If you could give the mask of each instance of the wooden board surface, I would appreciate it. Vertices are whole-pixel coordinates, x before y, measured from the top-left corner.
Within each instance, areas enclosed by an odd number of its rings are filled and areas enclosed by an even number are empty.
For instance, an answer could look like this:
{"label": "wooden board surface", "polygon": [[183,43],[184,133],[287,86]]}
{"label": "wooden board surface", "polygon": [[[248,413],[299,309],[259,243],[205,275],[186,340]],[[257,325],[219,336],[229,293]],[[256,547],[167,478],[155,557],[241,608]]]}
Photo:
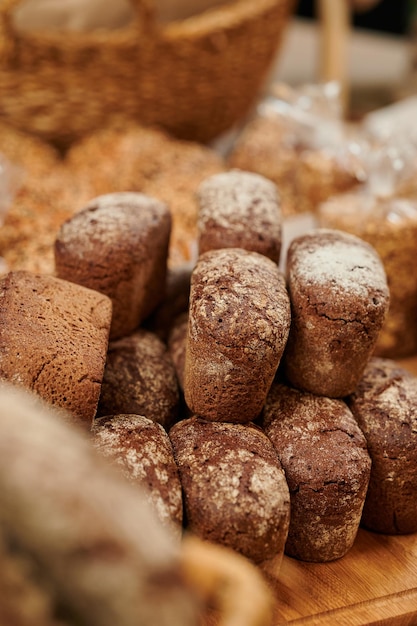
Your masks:
{"label": "wooden board surface", "polygon": [[[303,563],[288,557],[284,557],[278,580],[273,586],[277,599],[275,626],[353,626],[412,626],[417,625],[417,534],[405,536],[385,536],[360,529],[353,547],[345,557],[332,563],[320,564]],[[398,362],[417,376],[417,357]]]}

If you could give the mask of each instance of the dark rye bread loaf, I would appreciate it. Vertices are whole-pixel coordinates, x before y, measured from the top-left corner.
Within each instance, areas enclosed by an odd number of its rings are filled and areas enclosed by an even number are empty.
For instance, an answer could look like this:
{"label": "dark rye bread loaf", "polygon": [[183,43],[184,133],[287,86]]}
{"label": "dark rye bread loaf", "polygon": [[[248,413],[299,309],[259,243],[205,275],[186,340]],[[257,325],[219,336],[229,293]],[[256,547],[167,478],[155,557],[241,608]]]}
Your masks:
{"label": "dark rye bread loaf", "polygon": [[113,304],[113,315],[110,335],[112,339],[131,334],[162,300],[165,286],[168,249],[171,226],[171,215],[166,205],[158,200],[139,193],[126,192],[103,195],[96,198],[62,225],[55,242],[55,260],[56,274],[60,277],[96,290],[109,296]]}
{"label": "dark rye bread loaf", "polygon": [[290,303],[283,276],[275,263],[263,255],[236,248],[209,251],[200,257],[192,275],[184,379],[184,391],[186,403],[193,413],[210,420],[246,423],[254,419],[259,415],[280,361],[287,340],[290,323]]}
{"label": "dark rye bread loaf", "polygon": [[281,384],[274,383],[268,396],[263,415],[262,426],[275,448],[285,473],[291,497],[291,517],[288,538],[285,549],[287,554],[304,561],[324,562],[343,557],[353,544],[359,526],[370,475],[371,461],[367,451],[365,439],[345,402],[298,391]]}
{"label": "dark rye bread loaf", "polygon": [[216,174],[205,180],[200,186],[197,194],[199,205],[198,220],[199,242],[199,253],[221,248],[241,248],[257,252],[271,258],[274,262],[279,263],[280,257],[282,233],[282,222],[278,192],[274,183],[260,175],[238,170],[232,170],[227,172]]}
{"label": "dark rye bread loaf", "polygon": [[105,364],[111,318],[111,301],[107,296],[73,283],[47,275],[38,275],[20,271],[10,273],[0,281],[0,379],[33,391],[50,404],[66,409],[78,420],[84,421],[89,427],[96,413]]}
{"label": "dark rye bread loaf", "polygon": [[124,476],[131,482],[140,486],[147,497],[160,521],[178,535],[182,533],[182,495],[178,469],[174,459],[172,447],[168,435],[161,425],[140,415],[117,415],[98,418],[94,422],[92,428],[93,443],[96,449],[119,468]]}
{"label": "dark rye bread loaf", "polygon": [[239,552],[272,573],[276,573],[279,568],[287,536],[290,510],[288,487],[277,455],[271,443],[262,431],[252,424],[239,424],[210,422],[195,417],[178,422],[169,432],[180,474],[184,496],[185,516],[188,529],[201,538],[227,546]]}
{"label": "dark rye bread loaf", "polygon": [[373,531],[389,534],[399,534],[412,533],[417,531],[417,384],[417,378],[390,359],[372,358],[368,364],[356,390],[347,400],[350,407],[366,439],[372,462],[371,478],[362,518],[362,525]]}
{"label": "dark rye bread loaf", "polygon": [[317,229],[292,241],[288,251],[287,262],[287,283],[291,301],[292,313],[291,328],[284,359],[285,373],[291,385],[305,391],[329,397],[343,397],[353,392],[373,351],[388,308],[389,294],[384,268],[376,251],[368,244],[353,235],[330,229]]}
{"label": "dark rye bread loaf", "polygon": [[122,414],[131,414],[142,415],[169,428],[178,416],[179,400],[179,389],[175,369],[170,355],[165,344],[153,333],[142,328],[127,337],[109,342],[107,357],[97,415],[102,416]]}

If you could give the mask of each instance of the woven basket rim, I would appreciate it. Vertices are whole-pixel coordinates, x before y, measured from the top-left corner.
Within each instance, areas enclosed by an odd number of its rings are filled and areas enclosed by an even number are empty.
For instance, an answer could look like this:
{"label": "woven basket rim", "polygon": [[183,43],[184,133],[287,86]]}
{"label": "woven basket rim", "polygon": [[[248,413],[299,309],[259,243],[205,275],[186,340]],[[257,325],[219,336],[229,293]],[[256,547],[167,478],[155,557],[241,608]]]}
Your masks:
{"label": "woven basket rim", "polygon": [[[215,6],[201,13],[189,17],[185,19],[173,21],[167,24],[160,24],[153,20],[142,33],[145,39],[175,39],[187,36],[204,35],[216,31],[230,29],[241,23],[249,21],[280,4],[289,9],[295,0],[235,0],[229,2],[225,5]],[[134,20],[123,28],[113,29],[99,29],[88,32],[82,32],[55,30],[39,30],[31,32],[19,32],[13,28],[13,35],[16,40],[59,45],[62,41],[63,34],[65,33],[65,46],[100,43],[104,41],[117,43],[133,39],[137,42],[138,28],[138,22]],[[19,0],[10,1],[18,6]],[[0,7],[0,19],[3,11]],[[2,33],[3,38],[8,34]]]}

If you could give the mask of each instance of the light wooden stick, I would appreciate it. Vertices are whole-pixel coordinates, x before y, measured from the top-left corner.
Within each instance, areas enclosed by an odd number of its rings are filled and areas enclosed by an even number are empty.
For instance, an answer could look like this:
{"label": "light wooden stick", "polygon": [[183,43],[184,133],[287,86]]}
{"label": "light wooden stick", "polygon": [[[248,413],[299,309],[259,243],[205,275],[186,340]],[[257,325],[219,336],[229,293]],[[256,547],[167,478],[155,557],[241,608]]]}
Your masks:
{"label": "light wooden stick", "polygon": [[318,13],[321,25],[319,68],[319,78],[321,82],[333,81],[338,81],[341,88],[341,96],[342,110],[346,114],[348,107],[350,86],[349,84],[348,61],[348,42],[350,33],[351,13],[351,9],[348,0],[318,0]]}

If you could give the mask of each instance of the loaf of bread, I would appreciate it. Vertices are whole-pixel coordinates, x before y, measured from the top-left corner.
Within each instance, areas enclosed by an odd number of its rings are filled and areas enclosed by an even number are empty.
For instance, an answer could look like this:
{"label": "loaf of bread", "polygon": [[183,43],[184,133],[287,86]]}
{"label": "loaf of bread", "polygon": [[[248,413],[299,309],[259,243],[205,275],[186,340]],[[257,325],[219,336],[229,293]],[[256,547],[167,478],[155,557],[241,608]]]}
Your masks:
{"label": "loaf of bread", "polygon": [[343,397],[353,392],[374,349],[388,309],[389,293],[384,268],[376,251],[367,243],[352,235],[332,229],[316,229],[293,240],[289,248],[287,258],[287,283],[291,301],[292,313],[291,329],[286,349],[284,366],[286,375],[291,385],[305,391],[329,397]]}
{"label": "loaf of bread", "polygon": [[144,491],[156,514],[162,523],[170,527],[172,531],[180,536],[182,532],[182,494],[177,465],[174,459],[172,447],[168,435],[161,425],[147,418],[137,415],[116,415],[98,418],[94,422],[92,428],[92,435],[95,448],[121,470],[122,474],[134,484],[139,485]]}
{"label": "loaf of bread", "polygon": [[15,545],[23,548],[42,570],[52,592],[70,612],[75,622],[95,626],[136,626],[141,623],[150,626],[195,626],[199,618],[195,594],[185,583],[182,575],[180,542],[161,524],[138,486],[132,486],[97,453],[86,433],[64,422],[52,408],[42,406],[26,394],[0,387],[0,524],[9,530]]}
{"label": "loaf of bread", "polygon": [[259,415],[280,361],[288,337],[290,322],[290,303],[283,276],[275,263],[263,255],[236,248],[209,251],[200,257],[192,276],[184,378],[184,389],[185,401],[193,413],[210,420],[246,423],[254,419]]}
{"label": "loaf of bread", "polygon": [[210,422],[195,417],[178,422],[169,432],[180,473],[184,496],[185,515],[188,529],[200,537],[232,548],[263,567],[272,574],[278,571],[287,537],[290,509],[288,487],[277,455],[271,443],[262,431],[252,424],[239,424]]}
{"label": "loaf of bread", "polygon": [[354,234],[372,245],[378,253],[384,266],[390,291],[390,302],[389,309],[375,348],[375,356],[394,359],[406,357],[417,353],[417,326],[416,322],[417,300],[417,276],[415,272],[415,254],[417,247],[417,201],[410,199],[395,197],[372,197],[366,188],[360,188],[357,193],[340,194],[330,199],[319,207],[318,219],[321,226],[327,228],[336,228]]}
{"label": "loaf of bread", "polygon": [[67,409],[75,419],[83,421],[89,428],[96,413],[105,365],[111,319],[111,301],[107,296],[73,283],[47,275],[37,275],[22,271],[10,273],[0,281],[0,378],[35,392],[50,404]]}
{"label": "loaf of bread", "polygon": [[317,396],[296,390],[282,384],[274,383],[267,398],[261,425],[275,448],[285,473],[291,497],[291,517],[287,543],[285,549],[287,554],[303,561],[324,562],[342,558],[352,546],[358,530],[370,477],[371,460],[367,451],[366,441],[346,403],[342,400]]}
{"label": "loaf of bread", "polygon": [[282,225],[280,205],[277,188],[271,181],[257,174],[238,170],[233,170],[214,175],[207,179],[200,185],[197,195],[199,203],[198,224],[199,238],[198,242],[200,254],[210,250],[222,248],[241,248],[263,254],[278,264],[280,259],[282,232]]}
{"label": "loaf of bread", "polygon": [[102,416],[125,414],[143,415],[167,428],[175,421],[178,415],[179,401],[179,388],[175,370],[172,360],[165,344],[153,333],[144,329],[140,329],[129,336],[109,342],[107,357],[97,415]]}
{"label": "loaf of bread", "polygon": [[372,459],[371,477],[362,518],[362,525],[373,531],[389,534],[401,534],[417,532],[417,417],[416,413],[417,399],[417,378],[391,360],[374,357],[369,362],[355,391],[348,399],[348,403],[367,441],[369,452]]}
{"label": "loaf of bread", "polygon": [[125,192],[104,195],[96,198],[62,225],[55,242],[55,258],[56,274],[60,277],[99,291],[110,297],[113,305],[111,339],[131,334],[153,310],[162,299],[165,287],[168,250],[171,227],[171,215],[167,206],[160,201],[142,194]]}

